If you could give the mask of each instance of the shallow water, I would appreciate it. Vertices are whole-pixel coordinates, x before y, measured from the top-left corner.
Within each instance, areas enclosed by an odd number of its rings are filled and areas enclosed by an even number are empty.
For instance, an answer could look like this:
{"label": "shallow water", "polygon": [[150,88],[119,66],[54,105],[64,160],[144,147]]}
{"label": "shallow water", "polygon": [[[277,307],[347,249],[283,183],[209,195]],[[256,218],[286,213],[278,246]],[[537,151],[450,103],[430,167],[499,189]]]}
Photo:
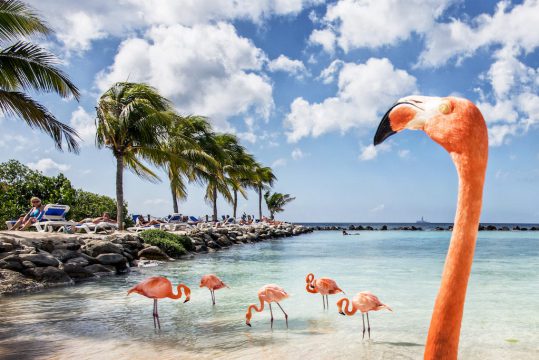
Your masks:
{"label": "shallow water", "polygon": [[[113,277],[68,288],[53,289],[33,295],[0,298],[0,357],[18,359],[51,358],[106,359],[185,358],[210,359],[252,358],[275,359],[343,359],[347,358],[378,359],[417,359],[421,356],[450,234],[446,232],[362,232],[360,236],[343,236],[338,232],[322,232],[250,245],[236,246],[224,251],[175,262],[159,267],[140,269],[124,277]],[[530,232],[480,232],[462,327],[460,359],[539,359],[539,234]],[[361,340],[361,316],[345,317],[338,314],[335,303],[340,296],[331,296],[329,312],[323,312],[321,296],[305,292],[305,275],[309,272],[334,278],[349,295],[369,289],[395,310],[370,313],[372,341]],[[136,295],[126,296],[127,288],[153,274],[166,276],[174,283],[183,282],[192,288],[192,299],[189,303],[167,299],[158,302],[162,331],[154,331],[152,317],[152,300]],[[246,305],[257,301],[257,290],[266,283],[275,283],[284,287],[292,296],[281,303],[289,315],[289,327],[287,331],[281,311],[276,307],[274,329],[270,331],[268,310],[253,315],[252,328],[245,326]],[[215,272],[232,288],[216,291],[217,305],[212,308],[209,291],[198,288],[200,275]]]}

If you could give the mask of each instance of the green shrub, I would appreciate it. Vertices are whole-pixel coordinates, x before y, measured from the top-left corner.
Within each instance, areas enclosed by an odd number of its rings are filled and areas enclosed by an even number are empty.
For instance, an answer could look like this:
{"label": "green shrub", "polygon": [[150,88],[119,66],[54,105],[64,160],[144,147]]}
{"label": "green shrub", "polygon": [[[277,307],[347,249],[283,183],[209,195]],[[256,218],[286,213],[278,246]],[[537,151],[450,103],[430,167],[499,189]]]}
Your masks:
{"label": "green shrub", "polygon": [[153,229],[149,230],[142,231],[139,235],[145,243],[152,245],[158,246],[162,250],[170,257],[178,257],[187,253],[186,248],[191,251],[194,247],[190,239],[184,236],[180,236],[173,234],[167,232],[162,230]]}

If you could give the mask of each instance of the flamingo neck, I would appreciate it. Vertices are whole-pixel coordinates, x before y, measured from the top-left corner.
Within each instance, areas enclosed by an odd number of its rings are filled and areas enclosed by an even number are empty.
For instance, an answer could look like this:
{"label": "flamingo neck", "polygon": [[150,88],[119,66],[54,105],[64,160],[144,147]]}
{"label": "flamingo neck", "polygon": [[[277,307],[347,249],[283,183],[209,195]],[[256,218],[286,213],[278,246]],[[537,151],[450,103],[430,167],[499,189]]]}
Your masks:
{"label": "flamingo neck", "polygon": [[481,210],[483,189],[487,159],[487,150],[484,146],[474,156],[452,153],[453,160],[457,169],[459,180],[458,201],[453,231],[443,271],[440,289],[435,302],[424,355],[424,359],[456,359],[458,354],[458,345],[468,280],[471,272]]}
{"label": "flamingo neck", "polygon": [[173,294],[172,289],[170,293],[167,297],[173,299],[178,299],[182,297],[182,287],[184,290],[184,292],[186,296],[189,296],[190,293],[190,289],[186,286],[183,284],[179,284],[177,287],[177,294]]}
{"label": "flamingo neck", "polygon": [[257,312],[262,312],[264,309],[264,301],[262,299],[258,299],[260,300],[260,307],[256,308],[258,307],[254,304],[250,305],[248,309],[249,318],[251,317],[252,311],[253,310],[255,310]]}
{"label": "flamingo neck", "polygon": [[350,316],[354,315],[357,311],[357,309],[354,305],[350,311],[350,302],[348,298],[344,298],[343,300],[342,298],[342,302],[340,306],[343,305],[344,305],[342,310],[346,315]]}

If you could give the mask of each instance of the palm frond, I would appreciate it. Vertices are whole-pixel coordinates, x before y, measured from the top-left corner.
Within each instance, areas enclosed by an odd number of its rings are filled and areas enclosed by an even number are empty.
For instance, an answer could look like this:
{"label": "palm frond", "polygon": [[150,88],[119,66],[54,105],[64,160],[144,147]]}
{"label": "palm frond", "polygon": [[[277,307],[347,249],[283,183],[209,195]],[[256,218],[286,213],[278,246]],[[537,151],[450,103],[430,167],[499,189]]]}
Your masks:
{"label": "palm frond", "polygon": [[32,35],[38,33],[45,34],[49,34],[51,30],[44,21],[40,19],[34,11],[27,5],[24,2],[16,0],[2,0],[0,3],[0,41],[8,41]]}
{"label": "palm frond", "polygon": [[39,129],[49,135],[54,141],[57,148],[62,150],[62,142],[64,138],[67,145],[68,151],[78,153],[79,147],[77,140],[79,138],[77,132],[69,126],[59,121],[44,107],[25,94],[20,92],[12,92],[0,90],[0,111],[4,114],[18,117],[24,120],[30,127]]}

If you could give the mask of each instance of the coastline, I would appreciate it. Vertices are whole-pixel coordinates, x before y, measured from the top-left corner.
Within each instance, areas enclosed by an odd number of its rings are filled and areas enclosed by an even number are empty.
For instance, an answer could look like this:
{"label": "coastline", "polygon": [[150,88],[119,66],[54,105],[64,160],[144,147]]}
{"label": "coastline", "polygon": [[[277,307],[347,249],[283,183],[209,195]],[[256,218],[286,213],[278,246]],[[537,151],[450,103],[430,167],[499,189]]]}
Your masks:
{"label": "coastline", "polygon": [[190,229],[186,231],[176,231],[171,233],[188,237],[194,245],[194,251],[176,259],[172,259],[158,247],[147,244],[137,233],[123,232],[116,232],[112,234],[76,234],[0,231],[0,296],[21,294],[35,292],[47,288],[72,285],[86,281],[98,280],[103,277],[128,273],[132,267],[158,265],[158,261],[181,261],[182,257],[194,255],[198,253],[209,253],[226,249],[233,245],[254,243],[267,240],[300,235],[314,231],[301,225],[284,223],[279,225],[259,224],[246,226],[234,225],[216,228],[211,227]]}

